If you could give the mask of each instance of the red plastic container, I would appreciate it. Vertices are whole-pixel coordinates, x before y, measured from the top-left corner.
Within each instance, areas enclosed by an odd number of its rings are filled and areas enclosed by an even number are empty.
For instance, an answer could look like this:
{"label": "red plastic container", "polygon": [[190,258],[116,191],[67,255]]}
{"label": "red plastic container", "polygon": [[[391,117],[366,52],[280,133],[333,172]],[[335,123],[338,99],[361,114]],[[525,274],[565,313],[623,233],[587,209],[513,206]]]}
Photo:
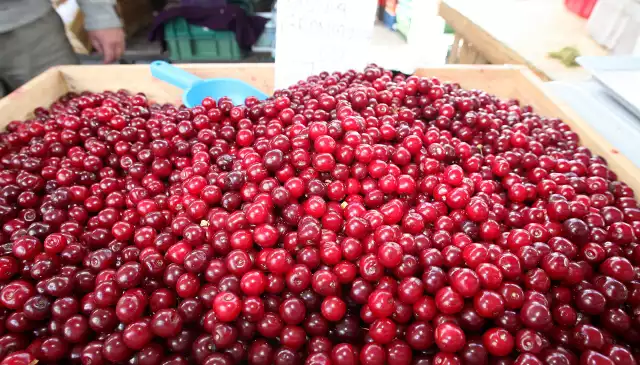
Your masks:
{"label": "red plastic container", "polygon": [[589,18],[590,15],[594,7],[598,0],[565,0],[565,6],[572,12],[584,18]]}

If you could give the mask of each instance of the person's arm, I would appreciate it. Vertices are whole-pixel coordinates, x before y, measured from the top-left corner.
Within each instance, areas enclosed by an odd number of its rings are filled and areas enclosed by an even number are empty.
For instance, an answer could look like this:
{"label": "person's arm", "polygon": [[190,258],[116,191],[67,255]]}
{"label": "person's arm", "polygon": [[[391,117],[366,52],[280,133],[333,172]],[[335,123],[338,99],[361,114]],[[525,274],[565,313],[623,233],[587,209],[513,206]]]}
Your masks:
{"label": "person's arm", "polygon": [[79,5],[84,14],[85,26],[92,44],[103,57],[104,63],[110,63],[117,60],[124,53],[125,43],[125,37],[121,22],[114,8],[115,4],[115,0],[78,0]]}

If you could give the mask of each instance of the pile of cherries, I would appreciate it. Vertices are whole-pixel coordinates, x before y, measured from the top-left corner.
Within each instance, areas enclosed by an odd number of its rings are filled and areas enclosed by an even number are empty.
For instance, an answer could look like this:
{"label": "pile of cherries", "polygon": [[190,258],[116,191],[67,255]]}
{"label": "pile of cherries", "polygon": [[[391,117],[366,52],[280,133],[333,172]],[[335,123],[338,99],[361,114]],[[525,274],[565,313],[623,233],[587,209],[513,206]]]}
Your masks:
{"label": "pile of cherries", "polygon": [[115,92],[67,94],[48,109],[38,108],[31,120],[10,123],[0,138],[0,357],[1,365],[45,364],[366,365],[538,365],[634,365],[640,355],[640,211],[631,188],[618,180],[605,161],[579,145],[578,137],[564,122],[535,114],[531,107],[432,78],[397,75],[372,65],[362,72],[322,73],[279,92],[264,102],[249,97],[244,105],[235,105],[228,99],[205,99],[201,106],[190,108],[152,103],[142,94]]}

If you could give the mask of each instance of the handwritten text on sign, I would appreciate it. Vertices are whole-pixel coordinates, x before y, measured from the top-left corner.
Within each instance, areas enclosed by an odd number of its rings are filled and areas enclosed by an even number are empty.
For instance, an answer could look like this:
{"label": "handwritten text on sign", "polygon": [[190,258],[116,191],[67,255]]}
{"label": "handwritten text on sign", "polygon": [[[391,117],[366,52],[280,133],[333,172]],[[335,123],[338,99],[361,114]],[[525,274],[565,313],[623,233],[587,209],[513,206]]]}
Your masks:
{"label": "handwritten text on sign", "polygon": [[325,71],[343,71],[360,68],[366,66],[375,18],[375,10],[378,2],[374,0],[278,0],[276,26],[276,65],[275,84],[276,88],[286,87],[315,74]]}

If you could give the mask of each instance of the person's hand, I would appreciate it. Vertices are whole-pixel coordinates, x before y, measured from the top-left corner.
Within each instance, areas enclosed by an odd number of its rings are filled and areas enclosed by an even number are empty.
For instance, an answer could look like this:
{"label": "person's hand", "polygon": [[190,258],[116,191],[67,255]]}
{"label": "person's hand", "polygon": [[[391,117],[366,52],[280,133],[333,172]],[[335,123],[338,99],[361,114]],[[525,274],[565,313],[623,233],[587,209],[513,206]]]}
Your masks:
{"label": "person's hand", "polygon": [[97,50],[97,51],[103,55],[103,60],[105,64],[111,63],[119,59],[124,52],[125,46],[125,35],[122,28],[118,27],[119,28],[110,28],[88,31],[89,38],[92,44]]}

